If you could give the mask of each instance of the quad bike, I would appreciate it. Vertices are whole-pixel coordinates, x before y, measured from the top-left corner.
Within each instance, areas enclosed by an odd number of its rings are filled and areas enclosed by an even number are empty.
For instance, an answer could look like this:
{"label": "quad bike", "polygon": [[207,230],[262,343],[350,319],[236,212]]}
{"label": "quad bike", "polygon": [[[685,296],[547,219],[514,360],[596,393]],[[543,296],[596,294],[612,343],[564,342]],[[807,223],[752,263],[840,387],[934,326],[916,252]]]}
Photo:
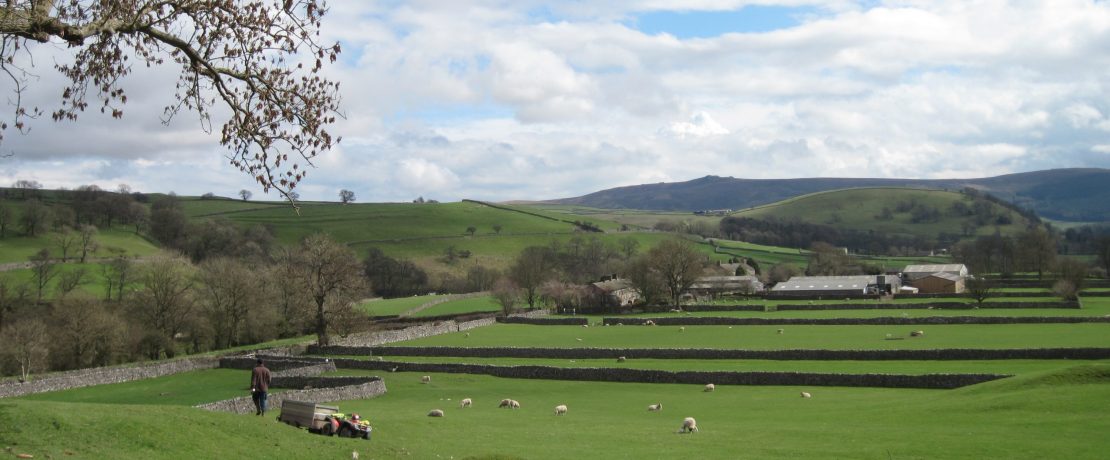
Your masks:
{"label": "quad bike", "polygon": [[329,436],[337,435],[343,437],[361,438],[366,440],[370,440],[372,428],[369,421],[363,419],[357,414],[346,415],[338,413],[325,417],[324,423],[320,429],[320,433]]}

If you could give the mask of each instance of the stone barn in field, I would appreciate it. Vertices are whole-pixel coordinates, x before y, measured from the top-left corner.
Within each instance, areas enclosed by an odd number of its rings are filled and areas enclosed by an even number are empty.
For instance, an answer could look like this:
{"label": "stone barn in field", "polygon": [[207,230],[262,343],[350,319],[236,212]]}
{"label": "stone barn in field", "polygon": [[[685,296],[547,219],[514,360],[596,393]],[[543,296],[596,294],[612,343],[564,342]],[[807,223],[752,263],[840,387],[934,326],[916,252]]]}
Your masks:
{"label": "stone barn in field", "polygon": [[634,288],[628,279],[615,278],[589,284],[587,287],[587,294],[591,297],[602,301],[609,306],[623,307],[635,304],[640,298],[638,291]]}
{"label": "stone barn in field", "polygon": [[710,297],[720,295],[737,294],[748,295],[762,292],[764,288],[763,284],[754,276],[708,276],[699,278],[689,287],[689,292],[697,298]]}

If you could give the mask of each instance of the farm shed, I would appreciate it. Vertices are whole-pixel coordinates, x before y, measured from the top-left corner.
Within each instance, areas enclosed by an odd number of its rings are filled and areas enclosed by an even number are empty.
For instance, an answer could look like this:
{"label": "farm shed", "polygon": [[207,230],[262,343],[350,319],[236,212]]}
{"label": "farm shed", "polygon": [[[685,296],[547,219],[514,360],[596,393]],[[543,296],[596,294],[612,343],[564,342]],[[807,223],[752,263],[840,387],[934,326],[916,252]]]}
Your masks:
{"label": "farm shed", "polygon": [[708,276],[699,278],[690,286],[689,291],[697,297],[727,294],[750,294],[762,291],[764,288],[763,284],[754,276]]}
{"label": "farm shed", "polygon": [[920,293],[925,294],[950,293],[963,293],[965,290],[965,281],[964,277],[944,272],[937,272],[915,280],[911,282],[912,286],[918,288]]}
{"label": "farm shed", "polygon": [[945,273],[954,275],[961,278],[967,277],[969,273],[967,267],[963,264],[933,264],[929,265],[909,265],[905,267],[902,273],[905,280],[911,282],[915,280],[927,277],[937,273]]}
{"label": "farm shed", "polygon": [[776,284],[771,290],[773,294],[786,296],[795,295],[801,296],[820,295],[863,295],[881,292],[887,293],[896,292],[901,286],[900,278],[882,275],[861,275],[859,276],[807,276],[793,277],[787,281]]}

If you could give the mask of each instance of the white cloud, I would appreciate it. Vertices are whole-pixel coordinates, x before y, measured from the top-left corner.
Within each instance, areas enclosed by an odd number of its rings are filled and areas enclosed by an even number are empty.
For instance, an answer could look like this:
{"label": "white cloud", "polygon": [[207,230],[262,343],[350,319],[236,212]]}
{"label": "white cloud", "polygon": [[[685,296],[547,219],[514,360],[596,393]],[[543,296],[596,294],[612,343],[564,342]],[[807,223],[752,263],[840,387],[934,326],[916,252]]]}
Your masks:
{"label": "white cloud", "polygon": [[458,176],[448,168],[421,158],[401,160],[396,171],[396,179],[400,187],[412,191],[428,191],[441,192],[455,186],[459,181]]}
{"label": "white cloud", "polygon": [[668,129],[671,134],[681,139],[688,137],[702,137],[729,134],[729,130],[720,125],[709,113],[702,111],[696,113],[690,117],[690,121],[686,122],[676,122],[671,124]]}

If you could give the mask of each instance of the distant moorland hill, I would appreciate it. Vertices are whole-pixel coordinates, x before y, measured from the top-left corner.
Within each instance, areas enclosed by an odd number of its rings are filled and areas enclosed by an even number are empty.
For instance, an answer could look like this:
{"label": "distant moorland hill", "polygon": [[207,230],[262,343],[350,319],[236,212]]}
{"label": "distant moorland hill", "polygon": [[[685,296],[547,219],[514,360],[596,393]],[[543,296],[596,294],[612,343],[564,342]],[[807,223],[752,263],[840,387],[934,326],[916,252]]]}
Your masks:
{"label": "distant moorland hill", "polygon": [[576,197],[548,201],[552,203],[616,209],[681,210],[690,211],[716,209],[738,210],[772,203],[801,195],[830,190],[867,187],[899,187],[955,190],[970,187],[989,193],[1000,199],[1035,211],[1038,215],[1056,220],[1098,222],[1110,221],[1110,189],[1110,169],[1094,168],[1075,168],[1047,170],[973,179],[933,179],[822,178],[774,179],[739,179],[728,177],[709,176],[685,182],[648,184],[615,188]]}

